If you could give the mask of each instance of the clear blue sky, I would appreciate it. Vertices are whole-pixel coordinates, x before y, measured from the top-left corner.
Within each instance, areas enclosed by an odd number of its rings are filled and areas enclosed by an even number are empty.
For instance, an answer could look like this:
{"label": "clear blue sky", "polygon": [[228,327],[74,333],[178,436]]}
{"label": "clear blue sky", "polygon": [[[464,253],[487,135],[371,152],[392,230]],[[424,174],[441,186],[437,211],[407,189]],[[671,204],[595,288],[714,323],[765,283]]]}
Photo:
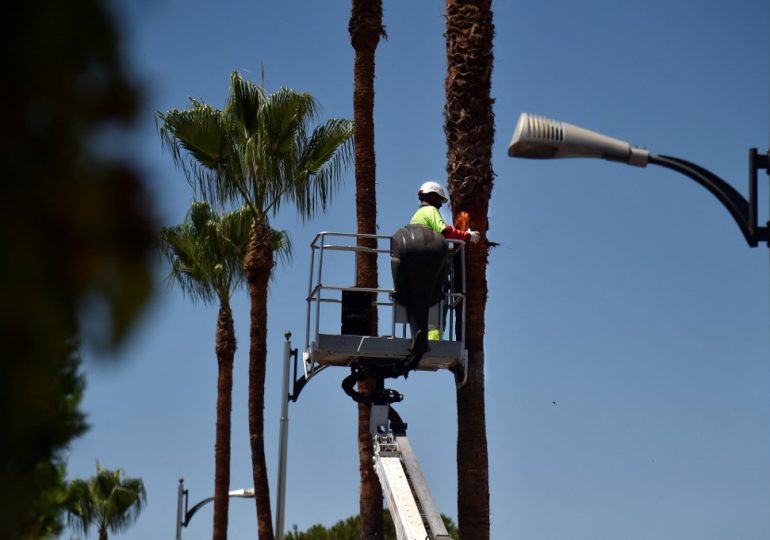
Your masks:
{"label": "clear blue sky", "polygon": [[[768,247],[749,248],[729,214],[711,194],[687,178],[660,168],[639,169],[595,160],[540,162],[509,159],[505,152],[520,111],[550,116],[648,147],[652,153],[683,157],[710,169],[746,194],[748,147],[767,149],[770,138],[770,6],[765,0],[523,2],[499,1],[494,6],[496,31],[493,85],[496,125],[490,238],[502,244],[490,254],[487,320],[487,418],[490,465],[492,538],[537,540],[766,539],[770,537],[770,277]],[[145,1],[116,3],[126,52],[138,84],[145,88],[145,111],[127,151],[149,179],[161,225],[180,223],[191,201],[191,190],[161,148],[152,113],[187,106],[188,95],[221,107],[232,69],[258,82],[263,67],[268,90],[284,85],[316,95],[327,117],[352,117],[352,52],[347,33],[349,2]],[[193,502],[213,494],[216,365],[214,353],[215,308],[191,304],[160,282],[157,293],[125,347],[111,358],[87,350],[88,387],[83,404],[93,428],[72,446],[69,475],[90,476],[96,461],[145,479],[150,504],[125,538],[171,538],[174,533],[177,481],[184,476]],[[379,228],[389,235],[414,212],[416,187],[428,178],[444,182],[446,154],[442,124],[444,74],[443,2],[384,1],[388,39],[377,48],[375,108]],[[287,525],[330,524],[358,512],[358,481],[354,403],[338,388],[345,371],[328,370],[311,383],[291,409]],[[280,268],[270,294],[266,437],[272,489],[275,485],[283,331],[294,331],[296,346],[304,340],[304,299],[310,239],[319,230],[354,230],[352,171],[330,214],[303,225],[287,209],[273,224],[290,230],[296,247],[293,266]],[[455,395],[451,374],[417,374],[396,385],[407,397],[399,409],[410,425],[410,438],[440,510],[456,519]],[[236,356],[233,420],[232,489],[251,486],[246,407],[248,312],[245,292],[233,301],[240,348]],[[231,502],[230,537],[256,537],[253,501]],[[196,515],[183,537],[192,540],[211,538],[211,505]],[[768,221],[768,181],[762,176],[760,221]]]}

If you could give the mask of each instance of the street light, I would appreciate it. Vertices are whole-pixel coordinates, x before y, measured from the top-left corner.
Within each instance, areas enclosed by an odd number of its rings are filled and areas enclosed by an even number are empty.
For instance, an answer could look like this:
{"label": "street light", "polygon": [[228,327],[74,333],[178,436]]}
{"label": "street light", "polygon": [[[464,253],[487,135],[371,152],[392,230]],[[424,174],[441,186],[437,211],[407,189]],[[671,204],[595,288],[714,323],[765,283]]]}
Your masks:
{"label": "street light", "polygon": [[757,171],[763,169],[770,174],[770,153],[760,154],[753,147],[749,152],[749,197],[748,201],[729,184],[709,171],[695,164],[675,157],[650,155],[646,149],[632,147],[626,142],[566,123],[528,114],[521,113],[508,149],[508,156],[536,159],[548,159],[581,157],[600,158],[645,168],[650,163],[671,169],[691,178],[711,192],[731,214],[741,230],[749,246],[756,247],[759,242],[767,242],[770,248],[770,222],[765,226],[758,226],[757,213]]}
{"label": "street light", "polygon": [[[176,540],[182,540],[182,527],[187,527],[192,517],[201,507],[214,500],[214,497],[209,497],[199,502],[188,510],[188,503],[189,495],[188,490],[184,489],[184,479],[180,477],[178,491],[177,523],[176,524]],[[232,498],[254,498],[255,494],[253,489],[239,489],[228,492],[228,496]],[[183,507],[183,498],[184,500],[184,510]]]}

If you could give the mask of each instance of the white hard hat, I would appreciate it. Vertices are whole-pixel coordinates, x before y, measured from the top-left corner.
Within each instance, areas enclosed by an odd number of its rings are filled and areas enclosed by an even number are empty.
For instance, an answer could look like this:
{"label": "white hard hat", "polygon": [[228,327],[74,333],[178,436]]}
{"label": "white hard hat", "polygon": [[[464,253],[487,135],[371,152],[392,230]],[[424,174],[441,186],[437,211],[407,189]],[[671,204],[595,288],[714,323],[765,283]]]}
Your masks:
{"label": "white hard hat", "polygon": [[442,186],[436,182],[432,181],[426,181],[420,188],[418,192],[418,196],[430,193],[435,193],[439,195],[442,199],[444,203],[447,203],[449,200]]}

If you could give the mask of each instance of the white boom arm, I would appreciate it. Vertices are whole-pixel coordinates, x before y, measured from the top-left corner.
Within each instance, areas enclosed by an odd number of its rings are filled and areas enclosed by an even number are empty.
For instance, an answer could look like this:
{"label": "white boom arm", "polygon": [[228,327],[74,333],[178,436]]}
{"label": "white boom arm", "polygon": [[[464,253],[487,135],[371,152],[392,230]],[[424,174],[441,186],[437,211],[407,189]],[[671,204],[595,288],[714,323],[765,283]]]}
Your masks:
{"label": "white boom arm", "polygon": [[426,482],[420,470],[405,433],[395,434],[389,431],[374,434],[374,466],[381,483],[396,530],[398,540],[451,540],[440,514],[435,505]]}

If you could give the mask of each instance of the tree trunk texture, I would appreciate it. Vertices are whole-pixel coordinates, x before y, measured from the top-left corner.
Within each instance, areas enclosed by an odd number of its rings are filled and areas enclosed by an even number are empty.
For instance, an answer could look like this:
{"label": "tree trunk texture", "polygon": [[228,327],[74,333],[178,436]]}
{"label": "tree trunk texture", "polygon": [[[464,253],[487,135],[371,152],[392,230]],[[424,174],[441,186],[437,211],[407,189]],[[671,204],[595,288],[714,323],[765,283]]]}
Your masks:
{"label": "tree trunk texture", "polygon": [[447,169],[453,216],[469,219],[468,227],[481,233],[480,244],[466,246],[467,286],[467,319],[466,344],[470,355],[467,385],[457,391],[458,423],[458,524],[462,539],[483,540],[489,539],[489,479],[485,413],[484,378],[484,354],[485,308],[487,296],[486,271],[489,247],[486,236],[488,228],[487,213],[493,182],[493,173],[491,163],[494,123],[490,93],[493,57],[492,46],[494,31],[490,0],[461,1],[446,0],[446,40],[448,69],[446,80],[445,130],[447,141]]}
{"label": "tree trunk texture", "polygon": [[108,527],[104,526],[99,528],[99,540],[108,540],[108,535],[107,528]]}
{"label": "tree trunk texture", "polygon": [[216,425],[215,456],[215,480],[213,526],[213,540],[226,540],[228,524],[230,476],[232,391],[234,356],[236,349],[236,342],[231,307],[226,303],[222,303],[220,307],[218,316],[216,342],[215,346],[218,364],[217,412]]}
{"label": "tree trunk texture", "polygon": [[245,264],[250,296],[250,325],[249,378],[249,426],[252,462],[259,540],[274,540],[271,511],[269,486],[264,446],[264,399],[267,351],[266,347],[267,333],[267,298],[269,277],[273,266],[273,256],[271,248],[269,229],[266,221],[264,217],[255,220],[251,233],[251,238],[246,257]]}
{"label": "tree trunk texture", "polygon": [[[382,0],[352,0],[351,18],[349,24],[351,43],[355,51],[354,72],[354,118],[356,202],[357,230],[358,234],[376,234],[376,182],[373,111],[374,107],[374,64],[375,51],[381,36],[385,36],[382,20]],[[383,535],[382,491],[373,467],[373,449],[369,426],[370,410],[367,405],[358,403],[358,437],[360,484],[360,527],[362,539],[381,539]],[[374,288],[378,287],[377,254],[358,253],[356,260],[356,286]],[[372,378],[359,383],[359,392],[370,393],[376,385]],[[376,306],[373,306],[370,334],[377,335],[378,321]],[[366,240],[359,239],[358,245],[373,248],[377,246],[376,239]]]}

